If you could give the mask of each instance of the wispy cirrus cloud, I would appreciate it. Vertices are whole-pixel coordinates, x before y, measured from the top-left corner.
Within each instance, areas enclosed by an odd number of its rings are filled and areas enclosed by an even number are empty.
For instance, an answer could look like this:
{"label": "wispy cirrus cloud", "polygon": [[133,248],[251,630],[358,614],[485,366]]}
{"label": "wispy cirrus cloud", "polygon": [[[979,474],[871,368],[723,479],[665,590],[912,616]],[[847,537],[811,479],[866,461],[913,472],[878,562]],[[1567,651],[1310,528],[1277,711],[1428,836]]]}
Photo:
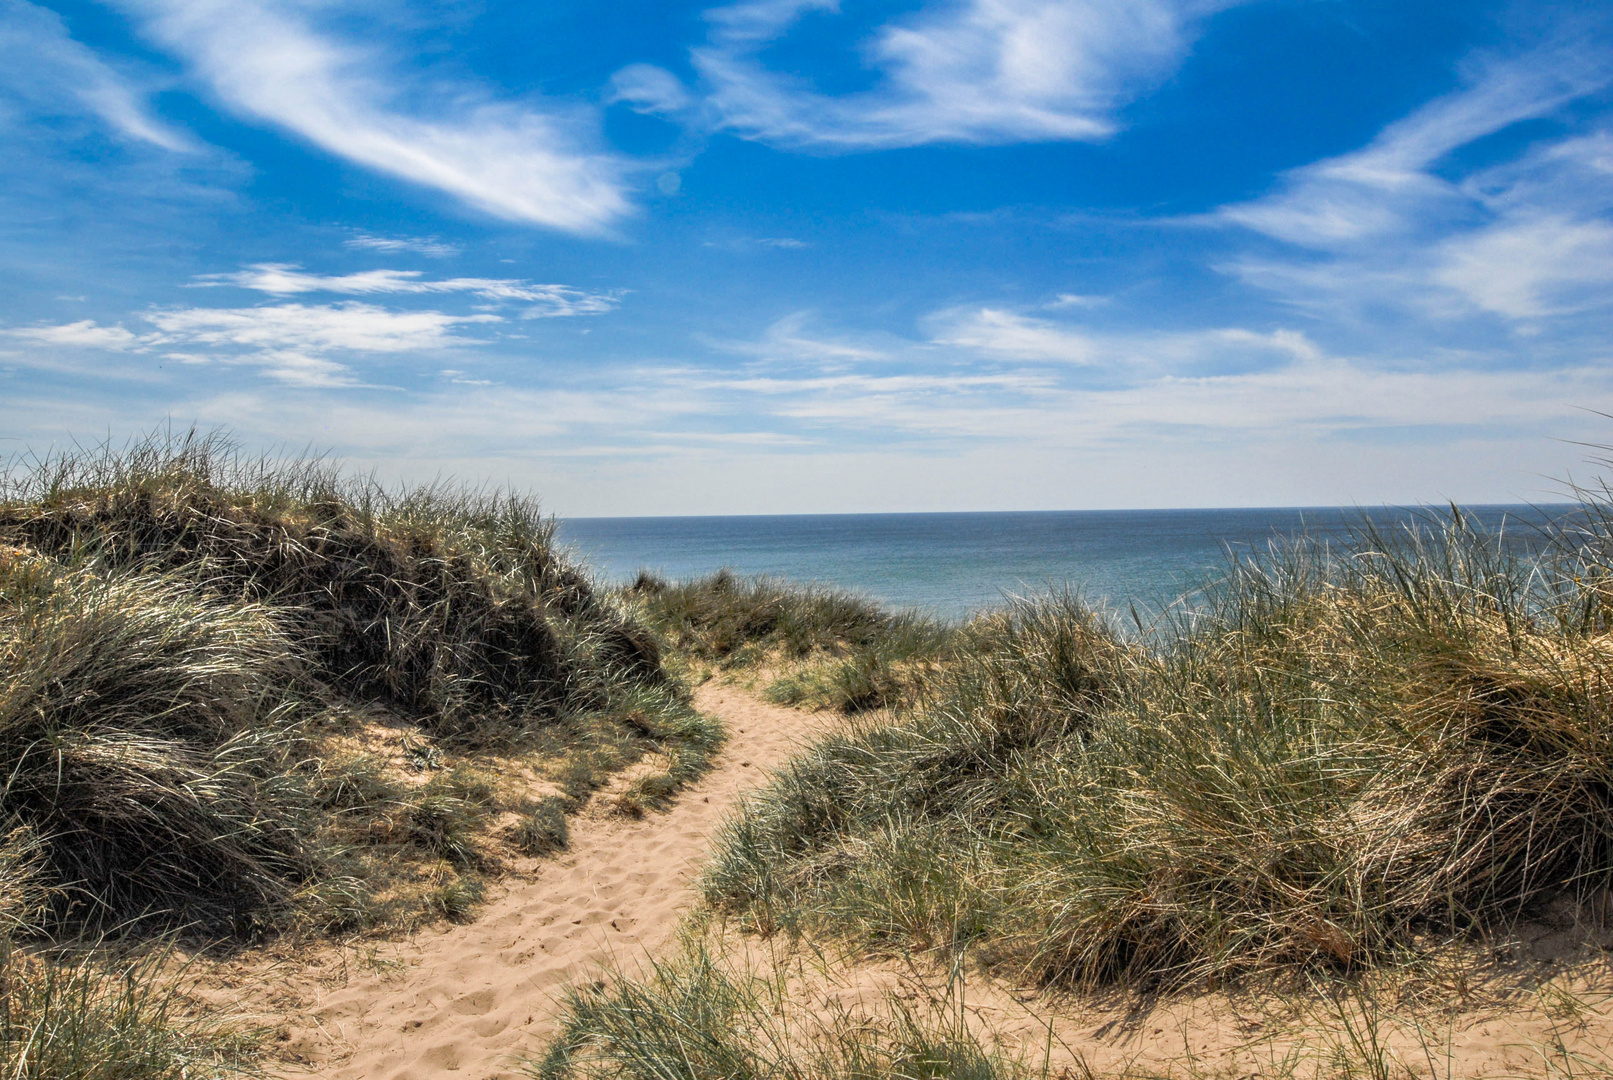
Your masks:
{"label": "wispy cirrus cloud", "polygon": [[[813,361],[809,350],[794,349],[795,370],[778,371],[773,342],[804,337],[800,324],[771,328],[754,347],[776,361],[766,369],[725,373],[683,372],[679,384],[741,396],[755,402],[734,407],[750,416],[773,415],[805,420],[854,440],[880,437],[1013,440],[1040,446],[1090,446],[1133,437],[1140,429],[1217,431],[1261,438],[1336,438],[1390,429],[1417,429],[1424,439],[1459,438],[1476,424],[1525,432],[1572,427],[1575,407],[1613,408],[1613,376],[1603,364],[1582,362],[1550,370],[1507,370],[1489,356],[1408,360],[1332,353],[1299,329],[1227,326],[1175,331],[1099,328],[1074,321],[1043,320],[1003,307],[979,306],[938,311],[923,321],[924,336],[865,349],[862,361],[844,363],[857,338],[841,332],[838,357]],[[1094,381],[1087,373],[1101,368],[1111,377]]]}
{"label": "wispy cirrus cloud", "polygon": [[783,146],[853,150],[949,143],[995,144],[1028,141],[1104,139],[1117,130],[1117,107],[1171,70],[1188,51],[1201,18],[1237,0],[969,0],[929,3],[912,16],[886,24],[857,48],[865,65],[879,73],[879,85],[862,93],[822,94],[807,80],[768,69],[762,54],[810,14],[838,14],[838,0],[752,0],[708,11],[709,41],[690,52],[702,85],[692,92],[666,70],[642,64],[620,70],[613,82],[614,97],[644,111],[681,116],[710,127]]}
{"label": "wispy cirrus cloud", "polygon": [[461,333],[466,327],[503,321],[493,314],[454,315],[436,311],[394,311],[358,301],[325,305],[281,304],[247,308],[186,307],[150,310],[138,318],[152,329],[136,333],[121,325],[107,326],[87,320],[62,325],[13,328],[0,331],[6,337],[33,345],[76,353],[92,350],[103,352],[157,354],[184,364],[217,363],[254,366],[276,381],[302,386],[341,387],[362,384],[352,365],[355,358],[443,352],[482,344],[483,339]]}
{"label": "wispy cirrus cloud", "polygon": [[[1043,318],[1005,307],[973,306],[936,311],[925,320],[931,344],[965,350],[984,357],[1082,369],[1098,369],[1108,375],[1112,385],[1134,384],[1150,377],[1213,374],[1271,369],[1298,362],[1317,362],[1323,351],[1303,332],[1291,329],[1259,331],[1234,326],[1171,331],[1097,329],[1074,321]],[[1055,303],[1052,307],[1080,306]]]}
{"label": "wispy cirrus cloud", "polygon": [[1293,244],[1326,250],[1403,231],[1424,229],[1436,219],[1459,213],[1471,197],[1457,184],[1433,173],[1433,166],[1451,152],[1519,122],[1546,115],[1608,83],[1613,67],[1604,59],[1578,48],[1558,48],[1483,66],[1466,87],[1421,107],[1406,117],[1389,125],[1367,147],[1292,170],[1281,179],[1275,192],[1254,201],[1227,206],[1216,211],[1215,217]]}
{"label": "wispy cirrus cloud", "polygon": [[815,327],[815,313],[803,310],[781,318],[770,325],[758,340],[707,340],[709,344],[725,352],[753,357],[768,362],[830,364],[876,361],[892,358],[891,343],[825,332]]}
{"label": "wispy cirrus cloud", "polygon": [[525,313],[527,317],[556,317],[603,314],[613,309],[620,300],[613,294],[591,292],[560,284],[537,284],[515,279],[470,278],[428,279],[421,272],[380,269],[341,275],[310,274],[293,264],[255,264],[238,272],[204,275],[194,283],[201,286],[231,285],[278,296],[323,292],[348,295],[385,294],[471,294],[487,300],[533,304]]}
{"label": "wispy cirrus cloud", "polygon": [[1554,116],[1574,103],[1613,84],[1613,65],[1604,50],[1578,45],[1558,46],[1476,66],[1468,84],[1389,125],[1365,148],[1292,170],[1267,197],[1218,209],[1201,221],[1243,227],[1298,250],[1292,255],[1263,253],[1227,259],[1221,269],[1316,312],[1364,319],[1366,311],[1398,311],[1434,326],[1475,316],[1497,317],[1516,325],[1569,316],[1608,304],[1607,287],[1613,281],[1613,137],[1606,131],[1543,138],[1513,157],[1464,174],[1449,163],[1453,154],[1524,121]]}
{"label": "wispy cirrus cloud", "polygon": [[472,86],[439,87],[429,97],[445,104],[434,111],[409,107],[410,87],[387,68],[378,50],[346,43],[316,29],[309,17],[317,10],[248,0],[119,0],[119,5],[137,16],[151,38],[188,62],[219,99],[236,112],[280,126],[349,161],[442,192],[495,217],[582,234],[602,234],[632,210],[623,184],[624,162],[596,146],[591,111],[554,103],[499,101]]}
{"label": "wispy cirrus cloud", "polygon": [[933,340],[938,344],[974,349],[997,356],[1085,365],[1096,363],[1101,355],[1098,343],[1087,333],[1047,320],[1000,308],[983,307],[942,313],[932,318],[935,328]]}
{"label": "wispy cirrus cloud", "polygon": [[1555,315],[1564,315],[1613,303],[1608,291],[1613,285],[1613,222],[1598,219],[1578,220],[1563,215],[1549,213],[1534,215],[1513,215],[1494,226],[1450,241],[1441,251],[1432,276],[1435,281],[1456,291],[1476,307],[1515,320],[1533,320]]}
{"label": "wispy cirrus cloud", "polygon": [[185,308],[151,311],[144,318],[157,329],[158,335],[150,340],[153,344],[230,345],[269,349],[287,348],[382,353],[415,352],[471,343],[454,332],[464,325],[501,321],[491,314],[453,315],[435,311],[397,312],[357,301],[330,305],[283,304],[249,308]]}
{"label": "wispy cirrus cloud", "polygon": [[120,325],[103,327],[92,320],[83,320],[72,323],[52,326],[19,328],[3,331],[8,336],[15,339],[50,346],[119,350],[135,347],[140,344],[138,336]]}
{"label": "wispy cirrus cloud", "polygon": [[900,339],[807,325],[801,315],[772,326],[750,344],[727,342],[727,351],[756,358],[736,369],[698,364],[635,373],[635,388],[669,394],[712,426],[787,432],[806,441],[793,452],[839,453],[853,447],[1011,445],[1020,453],[1121,448],[1143,438],[1183,439],[1189,444],[1312,444],[1359,438],[1378,443],[1386,432],[1404,431],[1421,444],[1457,444],[1479,426],[1524,438],[1585,427],[1574,406],[1613,407],[1613,375],[1601,364],[1581,363],[1543,372],[1498,368],[1490,356],[1416,361],[1335,354],[1298,329],[1229,326],[1173,331],[1094,327],[1077,321],[1042,320],[1006,307],[976,306],[936,312],[922,322],[920,335]]}
{"label": "wispy cirrus cloud", "polygon": [[459,254],[460,247],[428,237],[385,237],[361,233],[344,241],[345,247],[387,254],[415,253],[435,258],[444,258]]}
{"label": "wispy cirrus cloud", "polygon": [[72,37],[59,14],[23,0],[5,0],[0,3],[0,94],[25,101],[31,115],[68,113],[93,115],[119,136],[175,152],[196,150],[196,140],[158,117],[148,102],[148,90],[117,70]]}

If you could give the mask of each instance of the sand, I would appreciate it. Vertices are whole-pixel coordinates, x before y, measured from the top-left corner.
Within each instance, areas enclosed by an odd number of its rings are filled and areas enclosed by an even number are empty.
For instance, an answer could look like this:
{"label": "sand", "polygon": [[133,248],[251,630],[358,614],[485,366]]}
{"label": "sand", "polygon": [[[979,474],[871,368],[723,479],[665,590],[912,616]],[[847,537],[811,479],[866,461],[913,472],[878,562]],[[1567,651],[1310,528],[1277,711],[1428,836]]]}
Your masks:
{"label": "sand", "polygon": [[[573,820],[567,852],[517,867],[472,924],[423,930],[408,940],[244,960],[215,969],[209,1000],[267,1020],[278,1033],[271,1064],[283,1077],[315,1075],[343,1080],[416,1080],[445,1076],[505,1080],[521,1077],[520,1058],[539,1055],[555,1032],[564,988],[601,979],[613,965],[628,969],[669,945],[697,898],[693,882],[719,823],[739,798],[824,728],[828,718],[767,704],[740,687],[710,681],[695,693],[696,706],[723,719],[730,737],[710,772],[662,811],[635,818],[612,812],[609,789]],[[924,1014],[926,998],[954,1016],[958,1005],[980,1039],[1036,1062],[1048,1056],[1051,1077],[1138,1070],[1167,1075],[1254,1076],[1280,1074],[1284,1058],[1321,1066],[1366,1023],[1408,1074],[1446,1077],[1606,1075],[1613,1036],[1613,937],[1526,928],[1508,990],[1435,992],[1418,1009],[1388,1008],[1402,1019],[1373,1022],[1360,1012],[1348,1023],[1320,997],[1209,992],[1150,1002],[1059,998],[971,974],[961,1002],[949,994],[945,974],[921,960],[835,964],[795,981],[799,1004],[818,1013],[874,1008],[895,997]],[[737,959],[753,964],[779,962],[782,944],[719,932]],[[1545,1064],[1560,1048],[1579,1059],[1568,1071]]]}
{"label": "sand", "polygon": [[472,924],[424,930],[405,943],[385,943],[365,952],[281,964],[279,970],[243,970],[233,995],[247,1013],[277,1012],[279,1071],[288,1076],[313,1074],[345,1080],[422,1080],[447,1074],[483,1080],[520,1078],[519,1056],[537,1054],[554,1033],[562,989],[574,980],[594,980],[611,962],[631,964],[668,943],[696,898],[693,883],[714,829],[742,793],[755,786],[822,726],[811,714],[770,705],[734,686],[708,682],[695,693],[696,708],[722,717],[730,736],[709,773],[679,794],[671,808],[636,819],[611,811],[608,793],[572,821],[569,850],[511,877]]}

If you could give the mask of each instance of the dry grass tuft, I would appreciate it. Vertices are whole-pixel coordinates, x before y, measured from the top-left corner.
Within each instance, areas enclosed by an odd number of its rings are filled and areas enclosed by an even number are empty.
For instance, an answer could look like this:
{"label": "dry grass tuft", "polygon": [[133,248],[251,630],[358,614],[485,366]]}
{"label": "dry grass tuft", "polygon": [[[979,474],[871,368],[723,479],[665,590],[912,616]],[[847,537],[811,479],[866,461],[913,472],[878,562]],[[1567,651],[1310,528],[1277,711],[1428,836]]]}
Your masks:
{"label": "dry grass tuft", "polygon": [[50,926],[146,931],[183,926],[208,935],[250,936],[303,924],[328,930],[411,923],[432,912],[463,918],[498,859],[486,834],[500,811],[517,809],[525,794],[476,775],[475,762],[519,763],[563,783],[574,807],[616,770],[651,752],[666,758],[668,791],[700,771],[720,736],[662,669],[654,638],[552,547],[552,525],[529,499],[440,487],[388,491],[318,460],[243,459],[222,438],[192,435],[152,438],[132,446],[10,462],[0,482],[0,820],[31,835]]}
{"label": "dry grass tuft", "polygon": [[728,824],[706,878],[706,896],[756,929],[824,933],[872,950],[968,949],[995,971],[1065,985],[1183,986],[1274,967],[1348,972],[1405,958],[1422,942],[1507,925],[1556,896],[1605,889],[1613,872],[1613,649],[1608,648],[1606,532],[1582,537],[1571,559],[1521,559],[1456,516],[1437,531],[1392,538],[1367,534],[1347,553],[1303,543],[1236,566],[1201,606],[1147,642],[1129,642],[1068,595],[1023,602],[973,624],[933,699],[892,720],[856,724],[800,757]]}
{"label": "dry grass tuft", "polygon": [[623,593],[635,614],[661,636],[669,653],[684,662],[713,664],[732,671],[764,667],[777,669],[765,693],[776,703],[855,714],[889,707],[921,697],[937,667],[950,652],[955,633],[950,625],[909,612],[891,612],[857,594],[763,577],[742,579],[725,570],[704,578],[670,583],[643,572]]}

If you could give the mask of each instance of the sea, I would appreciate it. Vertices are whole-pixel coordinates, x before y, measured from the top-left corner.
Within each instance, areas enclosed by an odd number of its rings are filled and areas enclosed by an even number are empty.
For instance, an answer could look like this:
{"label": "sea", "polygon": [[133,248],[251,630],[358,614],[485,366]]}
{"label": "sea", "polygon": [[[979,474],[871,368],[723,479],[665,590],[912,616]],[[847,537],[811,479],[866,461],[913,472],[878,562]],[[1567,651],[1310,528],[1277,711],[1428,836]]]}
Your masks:
{"label": "sea", "polygon": [[[609,584],[625,583],[644,569],[670,580],[704,576],[726,567],[738,575],[766,575],[853,591],[891,606],[958,620],[1016,597],[1068,587],[1096,606],[1156,614],[1225,573],[1233,558],[1257,554],[1300,535],[1347,544],[1367,527],[1390,533],[1450,521],[1450,510],[1429,507],[1203,509],[665,517],[569,518],[558,522],[558,538]],[[1576,508],[1564,506],[1469,505],[1461,511],[1477,529],[1500,532],[1506,542],[1526,551],[1539,545],[1541,524],[1568,516]]]}

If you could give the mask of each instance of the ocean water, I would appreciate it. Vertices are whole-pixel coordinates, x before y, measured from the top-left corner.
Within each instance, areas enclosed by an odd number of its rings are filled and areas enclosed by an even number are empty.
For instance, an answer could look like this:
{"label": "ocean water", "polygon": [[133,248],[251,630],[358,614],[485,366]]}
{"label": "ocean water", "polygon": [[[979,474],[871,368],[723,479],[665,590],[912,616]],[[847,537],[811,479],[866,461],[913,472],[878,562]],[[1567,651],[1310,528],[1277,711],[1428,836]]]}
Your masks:
{"label": "ocean water", "polygon": [[[1089,600],[1124,611],[1130,603],[1154,612],[1223,571],[1231,554],[1248,554],[1303,532],[1343,543],[1367,521],[1380,529],[1398,529],[1437,517],[1439,510],[1408,508],[1256,509],[888,514],[563,519],[557,535],[610,583],[626,582],[643,568],[672,579],[704,575],[726,567],[741,575],[764,574],[850,589],[891,605],[956,619],[1003,602],[1005,597],[1069,586]],[[1527,548],[1539,522],[1571,512],[1564,507],[1480,506],[1463,509],[1481,528],[1498,530]]]}

